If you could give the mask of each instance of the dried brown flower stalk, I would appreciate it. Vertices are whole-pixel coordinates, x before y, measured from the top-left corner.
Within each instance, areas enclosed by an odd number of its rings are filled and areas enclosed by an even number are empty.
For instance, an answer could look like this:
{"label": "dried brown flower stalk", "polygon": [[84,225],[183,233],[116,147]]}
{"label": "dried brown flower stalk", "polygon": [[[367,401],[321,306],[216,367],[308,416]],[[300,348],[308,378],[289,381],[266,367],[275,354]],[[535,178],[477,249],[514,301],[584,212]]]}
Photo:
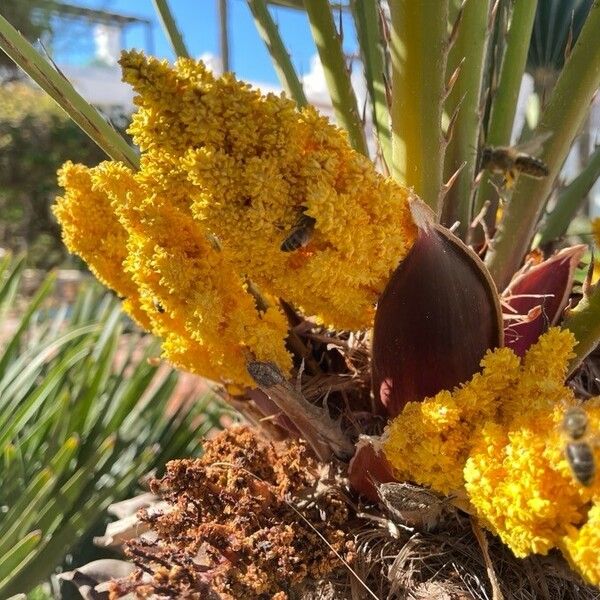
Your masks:
{"label": "dried brown flower stalk", "polygon": [[266,598],[281,600],[289,597],[288,592],[306,581],[319,581],[353,560],[353,543],[347,533],[347,523],[351,516],[339,482],[335,482],[334,470],[321,468],[301,442],[272,443],[261,439],[248,427],[236,427],[223,432],[205,444],[205,453],[200,459],[171,461],[164,478],[152,481],[152,490],[172,506],[173,510],[158,515],[142,514],[142,520],[147,521],[158,535],[156,542],[137,540],[127,543],[126,553],[140,569],[129,577],[112,584],[111,598],[118,598],[127,593],[142,598],[153,594],[170,598],[219,598],[223,600]]}

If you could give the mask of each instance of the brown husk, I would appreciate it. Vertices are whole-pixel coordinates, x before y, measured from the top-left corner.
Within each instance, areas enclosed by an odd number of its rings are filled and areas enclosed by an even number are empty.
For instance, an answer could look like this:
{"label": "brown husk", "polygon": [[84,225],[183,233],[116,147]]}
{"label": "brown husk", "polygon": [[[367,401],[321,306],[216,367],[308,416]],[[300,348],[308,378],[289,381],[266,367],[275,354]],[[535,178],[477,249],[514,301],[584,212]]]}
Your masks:
{"label": "brown husk", "polygon": [[[171,510],[158,515],[142,511],[141,520],[150,524],[158,535],[156,541],[140,539],[126,544],[126,553],[141,571],[113,585],[112,598],[133,592],[139,598],[151,593],[173,598],[219,598],[226,600],[249,598],[286,598],[285,590],[293,589],[308,580],[318,581],[354,558],[352,540],[342,528],[350,517],[343,489],[336,480],[336,466],[319,465],[300,442],[278,443],[266,442],[248,427],[234,427],[223,432],[205,444],[205,454],[199,459],[170,461],[164,478],[152,481],[151,490],[169,503]],[[140,577],[143,573],[151,577],[150,583]]]}
{"label": "brown husk", "polygon": [[490,275],[478,256],[452,233],[437,224],[429,208],[416,198],[411,201],[412,214],[418,229],[418,236],[410,251],[391,276],[379,300],[373,328],[372,363],[373,391],[391,418],[397,416],[408,402],[420,401],[443,390],[450,390],[471,378],[480,368],[480,363],[487,350],[503,346],[503,326],[499,297]]}

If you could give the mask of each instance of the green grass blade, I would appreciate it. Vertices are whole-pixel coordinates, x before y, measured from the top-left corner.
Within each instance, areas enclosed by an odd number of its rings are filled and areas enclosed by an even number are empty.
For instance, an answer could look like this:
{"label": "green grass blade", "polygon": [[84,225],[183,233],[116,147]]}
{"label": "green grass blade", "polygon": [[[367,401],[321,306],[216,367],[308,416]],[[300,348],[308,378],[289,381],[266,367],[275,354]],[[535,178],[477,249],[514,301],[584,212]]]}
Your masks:
{"label": "green grass blade", "polygon": [[185,420],[182,421],[180,414],[175,414],[168,418],[165,416],[162,420],[161,429],[155,432],[153,437],[158,440],[161,440],[160,444],[159,453],[157,456],[157,464],[163,464],[171,458],[175,458],[182,457],[180,453],[180,444],[176,438],[179,432],[186,430],[188,435],[195,437],[201,434],[190,428]]}
{"label": "green grass blade", "polygon": [[105,399],[107,395],[102,392],[106,390],[113,367],[113,363],[119,347],[121,330],[122,328],[119,307],[115,306],[113,311],[109,316],[107,320],[103,321],[102,332],[94,346],[94,350],[87,359],[82,368],[86,370],[87,376],[82,383],[82,387],[79,391],[77,403],[72,409],[68,420],[70,431],[78,431],[86,436],[105,407]]}
{"label": "green grass blade", "polygon": [[503,289],[519,267],[531,243],[540,216],[551,192],[554,181],[558,175],[571,146],[583,123],[589,110],[590,103],[600,84],[600,45],[597,40],[600,29],[600,0],[595,0],[579,37],[561,73],[538,126],[539,132],[552,132],[552,136],[546,143],[540,157],[549,166],[550,176],[540,180],[524,177],[519,178],[511,200],[508,204],[489,253],[486,257],[486,263],[499,289]]}
{"label": "green grass blade", "polygon": [[22,453],[22,448],[16,444],[7,444],[2,449],[2,453],[3,461],[6,466],[6,470],[0,472],[2,474],[3,484],[0,488],[0,503],[5,506],[10,506],[16,499],[22,495],[27,486],[31,482],[32,476],[28,468],[31,463],[26,463]]}
{"label": "green grass blade", "polygon": [[488,25],[490,0],[466,0],[461,7],[462,15],[456,39],[451,49],[448,60],[448,73],[452,73],[459,67],[460,74],[446,101],[445,108],[450,117],[456,114],[445,154],[444,165],[444,178],[447,182],[459,170],[459,174],[443,199],[442,223],[449,227],[458,221],[459,225],[455,233],[464,240],[471,221],[473,192],[477,166],[477,148],[481,118],[480,104],[483,76],[483,70],[489,34]]}
{"label": "green grass blade", "polygon": [[181,33],[176,23],[166,0],[153,0],[154,7],[159,16],[164,33],[172,48],[176,56],[183,58],[190,58],[190,55],[186,47]]}
{"label": "green grass blade", "polygon": [[30,438],[29,451],[32,460],[36,453],[39,455],[40,450],[43,444],[47,441],[51,442],[50,447],[54,447],[65,442],[74,430],[69,427],[69,420],[64,418],[64,415],[68,415],[72,409],[71,397],[70,390],[66,386],[56,391],[58,392],[51,403],[46,403],[44,410],[44,416],[39,418],[39,423],[31,425],[30,434],[25,434]]}
{"label": "green grass blade", "polygon": [[49,467],[41,470],[36,474],[28,484],[23,493],[8,509],[0,522],[0,550],[4,551],[8,547],[14,542],[7,538],[10,531],[32,503],[34,498],[38,497],[45,489],[51,490],[56,480],[55,474]]}
{"label": "green grass blade", "polygon": [[66,414],[64,403],[60,401],[47,402],[40,412],[32,426],[25,431],[19,439],[19,445],[24,456],[24,460],[31,462],[35,460],[39,454],[41,446],[45,445],[52,450],[63,444],[66,439],[65,435],[55,435],[52,428],[58,423],[65,422],[58,416]]}
{"label": "green grass blade", "polygon": [[43,339],[56,338],[64,328],[66,325],[69,311],[69,307],[67,303],[63,303],[58,308],[52,319],[42,323],[38,328],[40,331],[36,345]]}
{"label": "green grass blade", "polygon": [[372,107],[372,118],[374,127],[384,163],[389,171],[392,164],[391,118],[387,100],[385,74],[384,49],[385,43],[379,25],[379,8],[376,0],[353,0],[350,4],[355,24],[368,92]]}
{"label": "green grass blade", "polygon": [[109,394],[107,393],[109,385],[109,380],[112,375],[113,365],[120,343],[120,338],[115,335],[111,346],[106,348],[106,353],[101,356],[96,364],[93,372],[94,376],[79,399],[77,409],[77,414],[74,414],[71,424],[72,430],[81,431],[87,435],[93,427],[97,419],[100,419],[107,405]]}
{"label": "green grass blade", "polygon": [[41,541],[41,531],[32,531],[13,546],[7,552],[0,556],[0,595],[3,590],[3,588],[10,579],[13,571],[29,557]]}
{"label": "green grass blade", "polygon": [[353,148],[363,154],[368,156],[368,152],[363,125],[360,119],[356,97],[353,90],[349,73],[343,52],[341,40],[336,28],[332,11],[327,0],[303,0],[308,17],[313,38],[315,42],[324,71],[325,77],[332,103],[337,124],[346,130]]}
{"label": "green grass blade", "polygon": [[115,437],[111,436],[104,441],[97,450],[60,488],[56,490],[37,516],[36,526],[46,534],[51,534],[64,517],[68,514],[75,505],[86,486],[92,481],[96,481],[103,470],[110,462],[115,449],[116,442]]}
{"label": "green grass blade", "polygon": [[586,165],[576,178],[572,181],[559,193],[555,208],[546,217],[542,225],[541,236],[537,244],[544,245],[563,236],[566,232],[569,225],[581,207],[589,192],[600,176],[600,144],[595,150]]}
{"label": "green grass blade", "polygon": [[[0,322],[2,322],[6,312],[13,303],[16,296],[17,292],[25,265],[25,256],[23,255],[12,261],[9,255],[2,262],[2,272],[0,276]],[[9,264],[11,267],[7,276],[4,275],[9,268]]]}
{"label": "green grass blade", "polygon": [[441,211],[440,200],[443,173],[444,143],[441,127],[442,115],[442,106],[445,90],[445,68],[447,56],[447,42],[448,0],[437,0],[433,2],[416,2],[412,0],[400,0],[390,3],[391,17],[392,101],[392,145],[393,149],[392,176],[409,187],[439,215]]}
{"label": "green grass blade", "polygon": [[84,339],[81,344],[67,352],[63,358],[49,370],[43,380],[32,393],[14,407],[9,406],[9,411],[0,417],[0,447],[17,435],[25,425],[32,418],[47,399],[49,395],[60,383],[68,370],[79,363],[89,352],[90,341]]}
{"label": "green grass blade", "polygon": [[2,290],[5,274],[13,264],[14,260],[10,253],[6,253],[4,256],[0,257],[0,291]]}
{"label": "green grass blade", "polygon": [[288,96],[293,99],[300,108],[308,103],[301,83],[295,70],[288,52],[279,33],[279,29],[272,17],[264,0],[248,0],[248,4],[254,18],[255,25],[269,52],[274,67],[282,87]]}
{"label": "green grass blade", "polygon": [[109,401],[103,408],[102,414],[99,414],[89,432],[80,454],[85,461],[94,447],[95,441],[102,436],[116,432],[122,425],[128,414],[133,410],[152,380],[156,372],[156,368],[148,364],[147,357],[151,351],[149,347],[139,360],[136,367],[130,377],[122,379],[119,386],[111,392]]}
{"label": "green grass blade", "polygon": [[57,478],[56,474],[52,474],[41,488],[33,495],[29,495],[25,496],[26,504],[20,502],[15,505],[6,519],[6,527],[0,539],[0,557],[9,551],[32,527],[36,522],[40,511],[50,498],[55,487]]}
{"label": "green grass blade", "polygon": [[116,402],[107,415],[104,424],[104,431],[110,433],[116,431],[121,425],[126,417],[134,408],[143,393],[148,387],[156,372],[156,368],[148,364],[145,355],[141,360],[134,374],[126,383],[118,397],[118,402]]}
{"label": "green grass blade", "polygon": [[42,284],[29,304],[9,342],[6,346],[0,360],[0,374],[4,373],[8,363],[17,350],[21,342],[22,334],[26,331],[30,321],[37,310],[45,299],[53,289],[56,278],[54,274],[50,274]]}
{"label": "green grass blade", "polygon": [[[144,395],[133,409],[127,412],[122,422],[122,427],[126,434],[134,438],[138,435],[136,432],[137,426],[143,422],[159,424],[163,420],[161,416],[164,412],[164,406],[172,394],[177,383],[177,376],[175,372],[171,371],[160,383],[154,390]],[[146,418],[150,413],[155,413],[155,418]],[[152,373],[153,377],[156,374]]]}
{"label": "green grass blade", "polygon": [[121,332],[121,308],[113,303],[110,307],[110,313],[100,318],[103,322],[102,329],[94,348],[93,352],[90,356],[91,363],[97,361],[104,354],[107,347],[110,348],[114,342],[114,338],[119,336]]}
{"label": "green grass blade", "polygon": [[86,323],[93,318],[92,313],[94,309],[94,304],[96,293],[95,285],[84,283],[81,287],[71,311],[71,325],[75,326]]}
{"label": "green grass blade", "polygon": [[74,88],[69,81],[38,53],[28,41],[16,31],[6,19],[0,15],[0,48],[56,102],[79,127],[112,159],[122,162],[135,170],[139,164],[139,159],[135,151],[127,142]]}
{"label": "green grass blade", "polygon": [[49,575],[61,561],[68,548],[78,541],[83,535],[95,522],[98,515],[103,513],[110,504],[117,498],[121,498],[138,478],[143,474],[152,457],[152,450],[148,449],[137,457],[115,485],[110,485],[92,495],[63,525],[57,533],[50,538],[45,538],[44,543],[40,544],[34,553],[28,557],[28,562],[21,563],[20,567],[16,569],[11,579],[0,584],[0,594],[10,595],[24,590],[28,591]]}
{"label": "green grass blade", "polygon": [[64,442],[61,448],[56,454],[50,462],[50,466],[56,473],[61,474],[67,469],[71,460],[75,455],[79,447],[80,441],[78,435],[73,435]]}
{"label": "green grass blade", "polygon": [[171,432],[171,436],[164,448],[161,448],[160,463],[164,463],[171,458],[182,458],[199,455],[204,437],[212,428],[211,418],[207,418],[198,426],[198,422],[202,412],[195,407],[190,407],[189,412],[172,427]]}
{"label": "green grass blade", "polygon": [[38,348],[29,350],[14,360],[4,372],[0,371],[0,417],[9,401],[16,396],[23,397],[29,386],[33,384],[42,367],[54,354],[75,340],[96,333],[101,327],[97,324],[91,324],[67,332],[55,340],[50,340]]}
{"label": "green grass blade", "polygon": [[13,444],[7,444],[1,449],[1,461],[2,465],[0,470],[6,483],[0,490],[0,504],[7,505],[7,499],[13,497],[13,490],[18,487],[22,490],[22,486],[19,485],[24,478],[24,473],[20,472],[20,462],[17,447]]}

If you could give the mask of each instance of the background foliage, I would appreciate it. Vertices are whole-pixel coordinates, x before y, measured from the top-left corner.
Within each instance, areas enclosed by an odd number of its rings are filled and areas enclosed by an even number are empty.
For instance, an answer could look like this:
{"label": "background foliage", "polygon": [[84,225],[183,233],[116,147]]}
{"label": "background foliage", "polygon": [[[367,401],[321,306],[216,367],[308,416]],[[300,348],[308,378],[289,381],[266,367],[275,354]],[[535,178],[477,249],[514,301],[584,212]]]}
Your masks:
{"label": "background foliage", "polygon": [[118,301],[97,285],[83,285],[73,305],[59,305],[50,299],[56,280],[50,274],[31,300],[15,311],[25,261],[5,259],[0,263],[0,331],[10,334],[0,342],[0,597],[5,598],[14,593],[27,591],[51,575],[61,563],[91,559],[79,553],[76,560],[69,556],[76,544],[91,549],[90,533],[102,523],[107,505],[135,494],[142,476],[161,467],[172,458],[198,455],[201,437],[220,424],[222,409],[210,393],[201,398],[189,393],[179,398],[178,406],[168,407],[180,374],[148,360],[159,352],[151,337],[134,332],[121,313]]}
{"label": "background foliage", "polygon": [[16,252],[28,250],[27,262],[31,265],[47,269],[64,262],[67,257],[67,252],[60,239],[60,231],[49,209],[58,192],[56,169],[69,158],[88,165],[96,164],[104,159],[104,154],[47,95],[27,83],[14,81],[0,85],[0,246]]}
{"label": "background foliage", "polygon": [[[22,33],[24,37],[30,41],[35,41],[51,31],[51,18],[52,11],[56,4],[55,0],[4,0],[2,3],[2,14],[7,19]],[[16,67],[13,61],[0,49],[0,73],[3,71],[5,76],[17,77],[21,73]]]}

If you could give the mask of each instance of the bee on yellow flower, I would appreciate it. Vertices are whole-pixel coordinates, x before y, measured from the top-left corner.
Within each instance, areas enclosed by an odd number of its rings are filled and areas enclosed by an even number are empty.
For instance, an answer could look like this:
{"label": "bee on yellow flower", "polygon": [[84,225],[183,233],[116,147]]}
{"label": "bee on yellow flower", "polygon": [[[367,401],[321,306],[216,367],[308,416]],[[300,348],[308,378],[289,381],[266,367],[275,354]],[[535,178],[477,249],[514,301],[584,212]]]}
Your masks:
{"label": "bee on yellow flower", "polygon": [[[600,482],[595,478],[582,481],[573,471],[562,428],[566,417],[573,410],[583,410],[564,381],[575,340],[570,331],[554,328],[545,333],[521,361],[510,349],[504,348],[489,352],[482,362],[482,371],[454,391],[443,391],[421,403],[409,403],[401,414],[390,423],[383,438],[383,450],[399,478],[415,481],[447,494],[451,492],[468,499],[470,509],[486,527],[495,533],[521,558],[535,552],[545,554],[553,548],[560,548],[574,567],[593,583],[600,584],[600,557],[587,546],[596,534],[590,519],[590,502],[596,512],[600,503]],[[586,432],[600,432],[600,398],[585,402]],[[598,449],[594,447],[592,460],[600,459]]]}
{"label": "bee on yellow flower", "polygon": [[[55,210],[68,248],[85,259],[100,279],[128,299],[128,310],[141,325],[162,338],[165,356],[179,366],[229,385],[252,385],[245,366],[249,359],[270,360],[289,373],[292,361],[285,344],[289,325],[278,303],[281,298],[306,315],[340,330],[371,327],[375,304],[389,276],[410,248],[416,233],[407,207],[408,190],[378,173],[370,160],[352,149],[345,134],[310,107],[298,109],[293,101],[273,94],[264,95],[229,74],[216,78],[201,62],[181,58],[173,65],[133,51],[122,54],[123,79],[134,87],[138,108],[129,131],[142,152],[139,172],[110,161],[90,170],[80,165],[65,165],[60,181],[66,189]],[[282,241],[294,229],[300,212],[312,223],[310,252],[281,252]],[[267,310],[258,309],[254,295],[248,292],[248,280],[258,290]]]}

